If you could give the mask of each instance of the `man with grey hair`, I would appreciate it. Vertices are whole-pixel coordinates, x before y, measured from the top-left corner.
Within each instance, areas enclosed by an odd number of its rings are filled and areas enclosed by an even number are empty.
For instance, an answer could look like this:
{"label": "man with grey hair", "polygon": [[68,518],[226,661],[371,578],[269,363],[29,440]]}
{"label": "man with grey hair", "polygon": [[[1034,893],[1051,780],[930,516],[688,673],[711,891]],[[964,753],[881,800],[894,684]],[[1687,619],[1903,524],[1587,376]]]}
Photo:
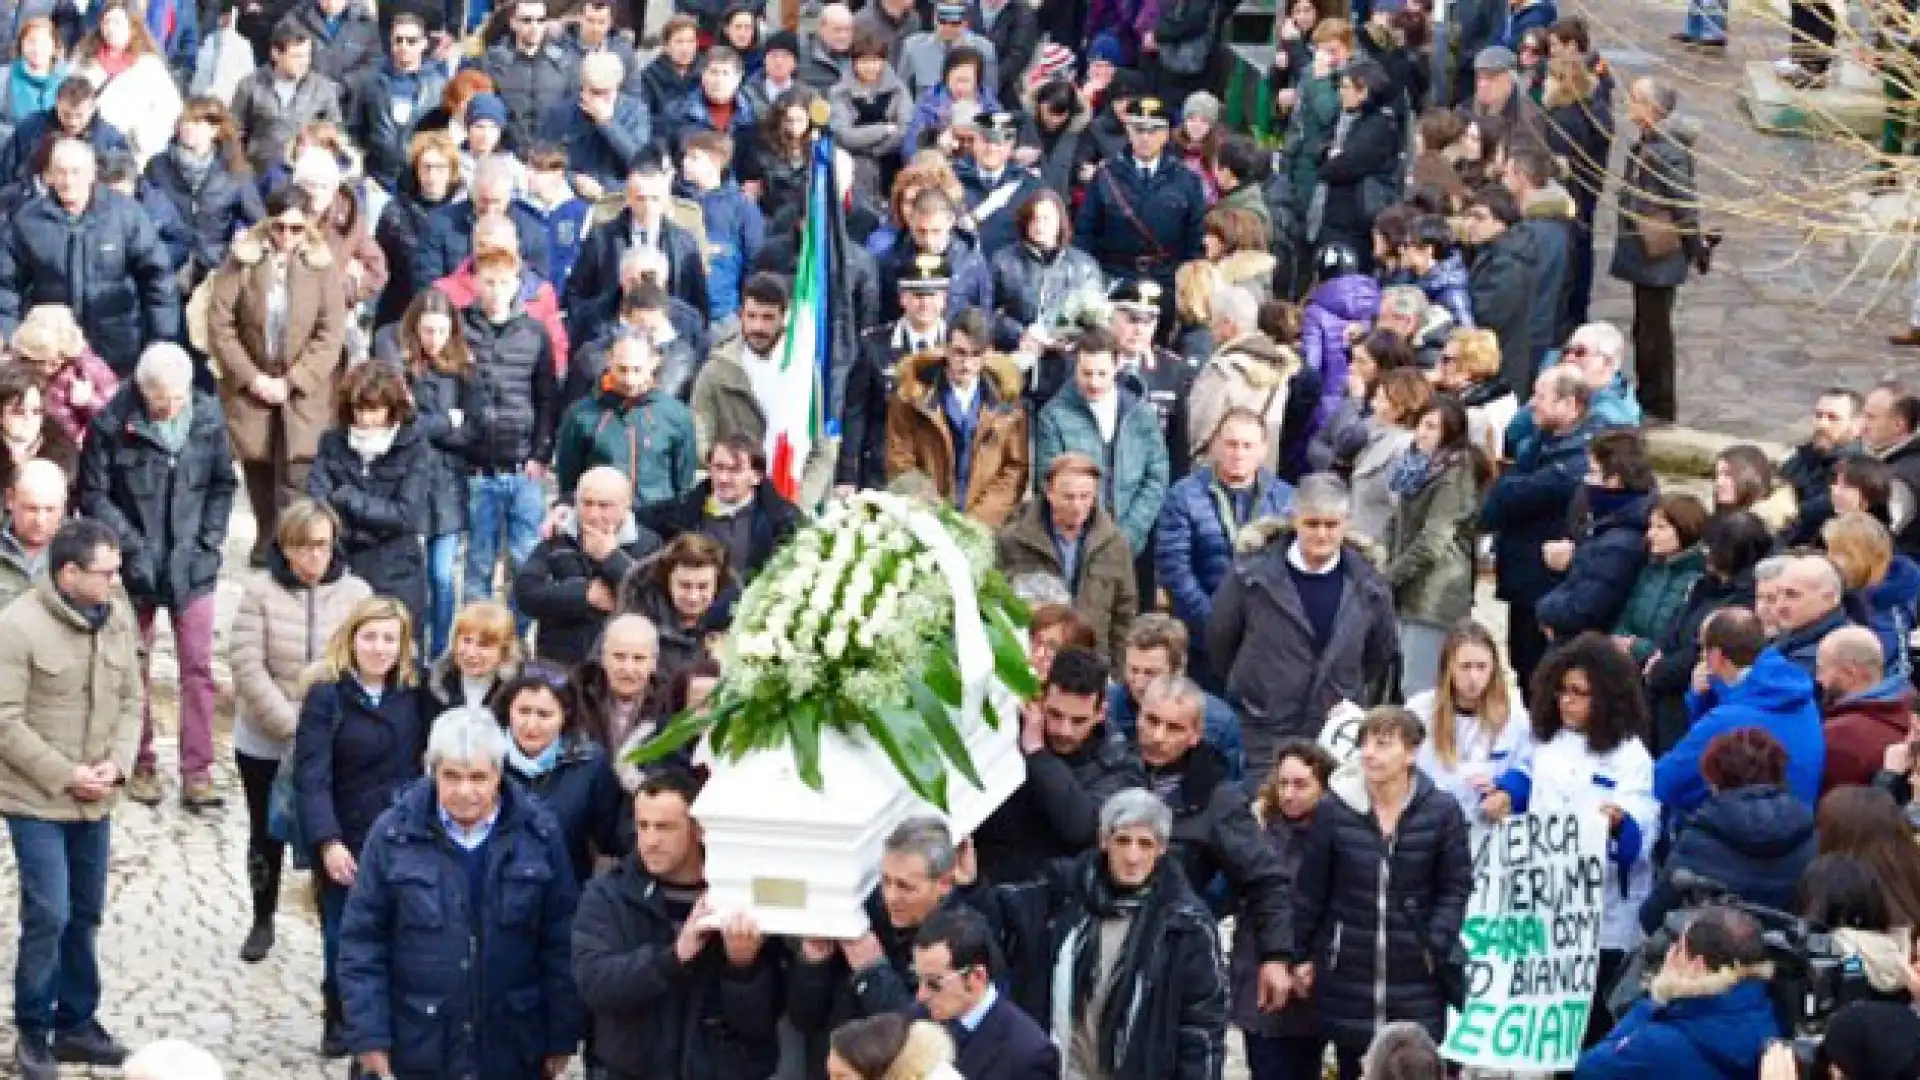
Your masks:
{"label": "man with grey hair", "polygon": [[421,289],[455,273],[478,247],[477,223],[483,219],[501,217],[512,222],[516,237],[514,246],[525,269],[545,282],[549,265],[548,231],[536,212],[514,196],[518,176],[513,158],[492,155],[479,161],[471,182],[471,198],[452,202],[431,212],[421,229],[418,246],[412,254],[412,282]]}
{"label": "man with grey hair", "polygon": [[1444,1080],[1448,1075],[1448,1066],[1443,1060],[1431,1034],[1417,1021],[1392,1021],[1381,1026],[1364,1054],[1362,1066],[1362,1080]]}
{"label": "man with grey hair", "polygon": [[509,739],[490,710],[470,706],[442,713],[433,726],[424,757],[429,781],[406,789],[370,829],[340,929],[338,976],[350,1047],[365,1075],[560,1076],[580,1041],[582,1023],[571,966],[571,923],[578,892],[564,834],[548,810],[524,789],[501,782]]}
{"label": "man with grey hair", "polygon": [[[212,664],[218,578],[238,482],[231,454],[226,417],[216,396],[194,389],[192,362],[180,346],[161,341],[145,349],[132,381],[122,387],[90,426],[80,465],[78,505],[82,514],[110,526],[120,539],[123,558],[122,581],[137,613],[143,643],[142,664],[150,664],[156,612],[167,609],[179,659],[180,763],[183,804],[190,809],[214,809],[223,803],[212,782],[214,693]],[[129,798],[154,806],[162,799],[154,752],[152,712],[148,703],[137,764],[127,783]]]}
{"label": "man with grey hair", "polygon": [[1209,882],[1224,873],[1237,904],[1238,917],[1250,926],[1259,967],[1257,978],[1258,1004],[1262,1012],[1279,1011],[1290,997],[1292,982],[1286,958],[1291,942],[1291,917],[1288,875],[1251,811],[1247,791],[1229,779],[1227,761],[1204,739],[1206,694],[1195,681],[1173,674],[1153,679],[1142,692],[1136,731],[1137,747],[1146,771],[1148,788],[1158,794],[1174,814],[1170,848],[1190,882]]}
{"label": "man with grey hair", "polygon": [[128,1058],[123,1067],[123,1080],[225,1080],[225,1072],[218,1060],[205,1049],[181,1039],[164,1039],[147,1044]]}
{"label": "man with grey hair", "polygon": [[608,616],[618,609],[619,590],[630,571],[662,547],[658,535],[638,524],[633,513],[633,482],[613,466],[599,465],[579,474],[572,513],[560,515],[551,534],[531,552],[514,578],[513,597],[516,608],[537,622],[535,653],[541,658],[572,666],[585,659]]}
{"label": "man with grey hair", "polygon": [[1390,331],[1412,346],[1423,369],[1432,371],[1437,365],[1447,339],[1456,327],[1456,321],[1446,306],[1430,301],[1419,285],[1395,285],[1382,290],[1379,310],[1375,320],[1375,329]]}
{"label": "man with grey hair", "polygon": [[1227,982],[1215,920],[1170,854],[1174,816],[1154,792],[1136,787],[1108,796],[1099,813],[1099,849],[1081,854],[1068,869],[1044,882],[993,889],[986,898],[1003,936],[1015,1003],[1050,1032],[1061,1052],[1065,1076],[1209,1080],[1220,1075],[1227,1015]]}
{"label": "man with grey hair", "polygon": [[1663,80],[1649,75],[1632,82],[1626,112],[1640,136],[1630,149],[1619,191],[1619,226],[1609,274],[1633,288],[1633,349],[1640,403],[1650,418],[1672,422],[1677,418],[1676,357],[1672,320],[1678,289],[1686,280],[1690,263],[1704,270],[1712,247],[1701,235],[1691,140],[1681,140],[1670,129],[1669,120],[1677,104],[1677,91]]}
{"label": "man with grey hair", "polygon": [[1595,430],[1587,409],[1590,393],[1579,371],[1564,365],[1546,370],[1534,384],[1531,407],[1537,436],[1513,442],[1515,462],[1494,485],[1481,505],[1480,528],[1494,534],[1497,596],[1509,603],[1508,649],[1520,685],[1526,686],[1549,645],[1534,611],[1534,605],[1558,583],[1560,569],[1548,566],[1545,544],[1567,539],[1569,509],[1588,472],[1587,446]]}
{"label": "man with grey hair", "polygon": [[1811,678],[1816,672],[1819,645],[1826,635],[1852,624],[1842,606],[1845,588],[1843,579],[1834,565],[1824,554],[1812,554],[1794,557],[1779,577],[1774,599],[1773,615],[1779,629],[1772,646]]}
{"label": "man with grey hair", "polygon": [[1755,588],[1755,612],[1769,638],[1777,637],[1781,632],[1782,628],[1778,618],[1778,598],[1781,579],[1796,556],[1788,554],[1770,556],[1761,560],[1754,566],[1753,573]]}
{"label": "man with grey hair", "polygon": [[28,309],[43,304],[64,304],[75,313],[89,345],[124,381],[147,344],[182,339],[181,300],[169,258],[151,219],[137,202],[97,183],[95,153],[85,141],[63,137],[55,142],[43,174],[47,191],[28,200],[0,226],[0,334],[10,338]]}
{"label": "man with grey hair", "polygon": [[863,936],[845,941],[810,938],[801,941],[798,960],[789,973],[789,1016],[800,1031],[822,1038],[846,1021],[912,1009],[918,984],[911,965],[914,933],[930,914],[953,902],[956,887],[972,884],[976,873],[970,844],[959,848],[943,819],[933,816],[909,817],[894,828],[884,842],[877,891],[865,902],[870,928]]}
{"label": "man with grey hair", "polygon": [[[1818,646],[1816,678],[1821,695],[1826,752],[1821,785],[1822,794],[1839,786],[1867,786],[1886,761],[1889,748],[1906,745],[1914,733],[1914,688],[1906,673],[1888,674],[1879,637],[1866,627],[1847,626],[1830,633]],[[1907,768],[1893,769],[1904,774],[1912,764],[1909,750]]]}
{"label": "man with grey hair", "polygon": [[1345,484],[1331,474],[1310,474],[1298,486],[1292,520],[1250,531],[1216,594],[1207,630],[1207,654],[1225,681],[1226,699],[1242,713],[1248,777],[1266,777],[1279,742],[1291,738],[1315,739],[1336,704],[1369,702],[1400,652],[1391,589],[1359,548],[1347,542],[1351,501]]}
{"label": "man with grey hair", "polygon": [[[1210,330],[1215,351],[1194,379],[1189,405],[1188,443],[1194,457],[1208,454],[1229,409],[1239,407],[1252,410],[1263,420],[1266,452],[1263,467],[1277,468],[1290,404],[1288,369],[1298,370],[1298,360],[1290,360],[1258,326],[1258,302],[1250,291],[1238,285],[1217,286],[1210,298]],[[1302,403],[1292,402],[1296,413]]]}

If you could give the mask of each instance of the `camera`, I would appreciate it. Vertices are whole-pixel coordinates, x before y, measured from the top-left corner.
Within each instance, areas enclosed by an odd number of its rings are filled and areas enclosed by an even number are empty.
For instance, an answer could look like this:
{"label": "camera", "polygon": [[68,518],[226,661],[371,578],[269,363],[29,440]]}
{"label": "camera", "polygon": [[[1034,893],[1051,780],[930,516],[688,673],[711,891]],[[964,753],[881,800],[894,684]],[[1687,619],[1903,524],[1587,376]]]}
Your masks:
{"label": "camera", "polygon": [[1674,943],[1678,942],[1699,908],[1713,904],[1739,910],[1759,924],[1765,956],[1775,970],[1768,990],[1782,1031],[1793,1043],[1803,1076],[1816,1075],[1813,1066],[1829,1018],[1842,1006],[1871,998],[1871,985],[1859,959],[1843,951],[1823,925],[1780,910],[1740,901],[1723,883],[1683,870],[1676,870],[1671,881],[1682,897],[1682,906],[1671,912],[1632,958],[1608,997],[1607,1006],[1617,1020],[1644,994]]}

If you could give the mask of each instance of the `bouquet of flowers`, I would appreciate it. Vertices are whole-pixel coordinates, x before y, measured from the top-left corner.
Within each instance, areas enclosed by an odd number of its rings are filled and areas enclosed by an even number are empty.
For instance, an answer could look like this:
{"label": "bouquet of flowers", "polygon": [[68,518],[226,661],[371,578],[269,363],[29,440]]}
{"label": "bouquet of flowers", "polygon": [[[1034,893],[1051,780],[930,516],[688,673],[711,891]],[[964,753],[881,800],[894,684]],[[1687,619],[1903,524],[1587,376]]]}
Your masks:
{"label": "bouquet of flowers", "polygon": [[1096,287],[1083,287],[1061,298],[1051,321],[1050,337],[1065,346],[1075,342],[1083,331],[1091,327],[1110,325],[1114,310],[1104,291]]}
{"label": "bouquet of flowers", "polygon": [[[789,746],[802,781],[821,791],[820,739],[826,729],[865,738],[882,749],[914,794],[946,809],[948,765],[979,789],[981,782],[955,718],[975,708],[996,729],[1001,721],[986,690],[992,678],[1023,699],[1039,692],[1021,640],[1028,613],[994,565],[991,533],[943,504],[924,503],[881,492],[863,492],[833,503],[790,541],[750,585],[738,605],[722,658],[723,677],[704,709],[680,715],[635,754],[638,762],[657,760],[705,733],[717,761],[738,760],[749,752]],[[972,654],[982,635],[991,655]]]}

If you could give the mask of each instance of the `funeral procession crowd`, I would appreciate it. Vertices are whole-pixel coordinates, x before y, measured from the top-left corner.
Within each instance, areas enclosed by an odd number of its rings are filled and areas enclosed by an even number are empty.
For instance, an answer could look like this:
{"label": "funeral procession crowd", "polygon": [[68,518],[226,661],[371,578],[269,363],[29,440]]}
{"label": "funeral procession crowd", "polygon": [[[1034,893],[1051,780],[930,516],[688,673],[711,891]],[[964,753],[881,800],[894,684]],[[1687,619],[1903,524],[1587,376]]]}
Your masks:
{"label": "funeral procession crowd", "polygon": [[[1437,39],[1424,0],[1291,0],[1256,92],[1278,118],[1277,146],[1228,122],[1230,0],[808,0],[659,0],[3,0],[0,99],[0,803],[20,879],[11,1068],[31,1080],[83,1063],[144,1080],[211,1080],[224,1064],[179,1042],[130,1052],[98,1020],[112,820],[121,802],[246,814],[253,921],[232,934],[241,961],[270,957],[285,878],[309,874],[326,946],[314,1071],[406,1080],[747,1080],[1218,1080],[1233,1037],[1254,1080],[1442,1078],[1449,1011],[1459,1009],[1474,831],[1526,812],[1591,811],[1607,828],[1596,998],[1573,1077],[1920,1079],[1915,621],[1920,601],[1920,383],[1836,386],[1811,400],[1812,435],[1782,460],[1732,445],[1703,496],[1661,489],[1644,431],[1676,420],[1674,301],[1713,261],[1678,91],[1659,76],[1618,82],[1581,17],[1544,0],[1464,0]],[[631,752],[715,690],[741,590],[825,501],[869,488],[945,503],[993,532],[998,565],[1032,609],[1029,656],[1042,690],[1018,716],[1026,782],[969,837],[915,816],[888,834],[861,937],[789,940],[709,905],[697,798],[713,767],[691,756],[638,767]],[[790,484],[772,482],[780,370],[810,290],[794,270],[815,243],[833,254],[818,438]],[[1762,908],[1827,927],[1852,981],[1803,1064],[1767,988],[1777,957]],[[215,782],[216,585],[223,573],[243,583],[226,650],[239,791]],[[158,769],[148,666],[162,609],[178,661],[178,787]],[[1599,271],[1631,288],[1630,328],[1588,318]],[[1637,1002],[1607,1006],[1650,934],[1670,933]],[[240,492],[260,529],[246,567],[222,566]],[[1482,575],[1509,613],[1500,635],[1473,618]],[[1596,265],[1596,224],[1618,220],[1607,265]]]}

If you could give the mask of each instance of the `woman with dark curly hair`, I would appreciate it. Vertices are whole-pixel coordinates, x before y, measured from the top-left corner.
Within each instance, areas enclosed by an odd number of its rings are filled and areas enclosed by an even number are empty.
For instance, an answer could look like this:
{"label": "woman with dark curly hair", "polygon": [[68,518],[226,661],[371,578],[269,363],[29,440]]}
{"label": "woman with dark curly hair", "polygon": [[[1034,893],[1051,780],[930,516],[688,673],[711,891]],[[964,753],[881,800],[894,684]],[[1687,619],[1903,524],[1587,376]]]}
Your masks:
{"label": "woman with dark curly hair", "polygon": [[[1496,819],[1508,810],[1601,812],[1608,822],[1605,904],[1599,936],[1600,963],[1596,994],[1608,991],[1641,935],[1634,916],[1653,888],[1652,848],[1659,821],[1659,807],[1653,795],[1653,762],[1641,739],[1649,725],[1646,703],[1631,659],[1602,634],[1585,632],[1551,651],[1535,671],[1531,688],[1530,714],[1534,745],[1531,757],[1499,779],[1482,804],[1483,811]],[[1605,1011],[1595,1005],[1586,1044],[1593,1045],[1606,1032]]]}
{"label": "woman with dark curly hair", "polygon": [[1650,932],[1662,925],[1668,913],[1683,906],[1683,896],[1673,880],[1683,871],[1716,883],[1746,902],[1783,909],[1792,908],[1802,876],[1822,847],[1812,811],[1786,789],[1787,748],[1764,729],[1749,726],[1725,732],[1710,741],[1699,767],[1712,792],[1676,837],[1666,867],[1640,912],[1641,927]]}

